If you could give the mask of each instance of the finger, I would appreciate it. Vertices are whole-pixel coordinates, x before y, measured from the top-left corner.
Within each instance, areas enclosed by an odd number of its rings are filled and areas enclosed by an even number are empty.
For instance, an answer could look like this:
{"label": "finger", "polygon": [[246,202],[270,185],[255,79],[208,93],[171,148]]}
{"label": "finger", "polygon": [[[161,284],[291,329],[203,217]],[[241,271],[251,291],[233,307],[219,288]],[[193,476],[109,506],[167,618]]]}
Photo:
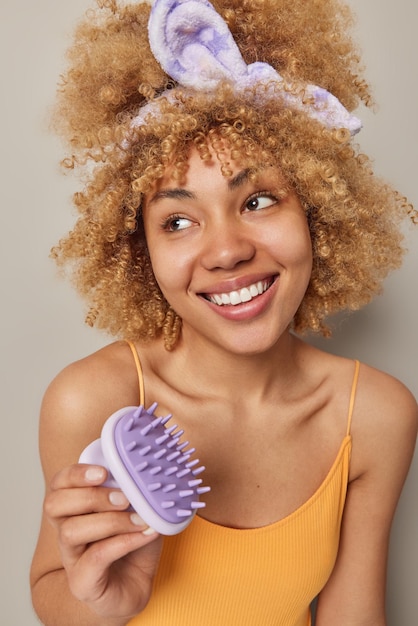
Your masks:
{"label": "finger", "polygon": [[105,482],[108,475],[107,471],[104,467],[97,465],[75,464],[64,468],[55,475],[51,482],[50,486],[51,490],[65,489],[75,487],[81,487],[95,485],[99,485]]}
{"label": "finger", "polygon": [[[95,514],[69,518],[62,523],[59,528],[59,542],[64,563],[71,565],[78,561],[85,552],[90,551],[92,546],[98,544],[97,550],[99,555],[101,548],[109,549],[108,556],[104,558],[103,563],[110,563],[131,551],[146,544],[156,538],[157,533],[146,524],[136,513],[121,512],[107,513]],[[129,539],[130,534],[143,536]],[[94,549],[91,554],[96,555]]]}
{"label": "finger", "polygon": [[152,559],[154,563],[161,550],[161,537],[156,533],[147,536],[139,532],[122,535],[118,535],[89,545],[74,566],[67,569],[69,583],[74,595],[83,601],[94,602],[98,599],[103,598],[104,589],[109,587],[109,577],[112,565],[132,554],[134,556],[136,552],[141,551],[140,561],[144,557],[147,562],[147,545],[156,541],[155,557]]}
{"label": "finger", "polygon": [[91,569],[96,568],[96,573],[103,572],[107,570],[111,565],[131,553],[146,546],[160,537],[160,535],[154,531],[153,533],[137,532],[131,532],[117,535],[89,544],[82,557],[83,565]]}
{"label": "finger", "polygon": [[52,522],[58,523],[64,518],[94,513],[116,510],[124,510],[129,506],[129,502],[125,495],[119,490],[97,487],[85,487],[83,488],[73,488],[56,490],[51,492],[46,496],[44,504],[44,510],[47,517]]}
{"label": "finger", "polygon": [[61,523],[59,532],[61,542],[68,547],[72,547],[94,543],[113,536],[131,533],[147,531],[149,527],[136,513],[126,512],[106,512],[104,513],[84,515],[74,517],[70,517],[66,519]]}

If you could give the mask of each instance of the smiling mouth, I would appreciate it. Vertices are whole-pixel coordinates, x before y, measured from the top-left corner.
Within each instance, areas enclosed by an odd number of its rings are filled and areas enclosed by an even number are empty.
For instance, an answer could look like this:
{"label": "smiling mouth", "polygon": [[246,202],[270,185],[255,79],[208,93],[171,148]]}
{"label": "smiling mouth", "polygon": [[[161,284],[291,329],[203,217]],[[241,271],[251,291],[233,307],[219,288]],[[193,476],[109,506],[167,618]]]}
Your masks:
{"label": "smiling mouth", "polygon": [[244,303],[250,302],[250,301],[266,292],[274,282],[274,278],[270,277],[269,279],[258,281],[255,283],[241,289],[225,293],[208,294],[204,294],[205,299],[218,306],[235,306]]}

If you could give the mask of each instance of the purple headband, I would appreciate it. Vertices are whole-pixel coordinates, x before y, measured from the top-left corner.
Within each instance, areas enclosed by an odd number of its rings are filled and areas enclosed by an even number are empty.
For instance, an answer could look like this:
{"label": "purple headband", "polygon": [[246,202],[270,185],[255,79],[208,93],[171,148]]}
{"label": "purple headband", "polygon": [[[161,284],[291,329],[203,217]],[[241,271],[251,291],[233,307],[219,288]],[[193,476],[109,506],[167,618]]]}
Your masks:
{"label": "purple headband", "polygon": [[[231,84],[238,96],[257,85],[262,85],[264,89],[261,96],[264,100],[274,97],[279,87],[282,97],[289,107],[304,112],[328,128],[345,128],[353,135],[360,131],[362,124],[360,120],[349,112],[336,97],[323,88],[309,84],[296,84],[297,90],[296,94],[270,64],[259,62],[246,65],[226,23],[207,0],[155,0],[152,7],[148,26],[150,47],[154,56],[165,72],[181,86],[194,91],[212,93],[223,81]],[[165,91],[153,101],[142,107],[138,115],[132,120],[132,127],[143,125],[146,115],[159,112],[158,102],[162,97],[174,102],[175,89]]]}

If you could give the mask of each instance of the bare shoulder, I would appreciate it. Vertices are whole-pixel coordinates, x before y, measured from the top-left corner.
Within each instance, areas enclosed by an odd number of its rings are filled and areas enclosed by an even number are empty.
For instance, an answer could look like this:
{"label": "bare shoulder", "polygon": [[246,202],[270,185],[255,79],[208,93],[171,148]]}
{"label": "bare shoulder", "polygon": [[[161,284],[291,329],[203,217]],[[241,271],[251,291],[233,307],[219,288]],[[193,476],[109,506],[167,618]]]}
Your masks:
{"label": "bare shoulder", "polygon": [[47,389],[47,395],[58,393],[69,401],[90,400],[101,398],[108,401],[115,395],[123,395],[129,392],[132,386],[138,388],[134,362],[131,351],[127,343],[123,341],[116,341],[83,358],[68,365],[56,376]]}
{"label": "bare shoulder", "polygon": [[361,363],[352,419],[351,432],[352,443],[349,484],[345,502],[338,557],[332,574],[320,597],[318,608],[317,621],[322,624],[341,623],[384,623],[383,611],[386,577],[387,555],[392,521],[413,456],[417,433],[418,411],[416,400],[410,391],[396,378]]}
{"label": "bare shoulder", "polygon": [[385,459],[387,463],[392,459],[395,464],[398,460],[401,467],[404,463],[408,466],[412,457],[416,441],[418,425],[418,407],[416,399],[408,388],[399,380],[388,374],[366,365],[361,365],[352,426],[353,444],[353,461],[359,474],[369,469],[374,462],[378,463]]}
{"label": "bare shoulder", "polygon": [[418,421],[418,408],[416,399],[411,392],[401,381],[386,373],[366,365],[362,364],[360,375],[357,400],[359,409],[364,417],[368,418],[372,423],[376,421],[378,425],[384,429],[406,430],[416,434]]}
{"label": "bare shoulder", "polygon": [[76,462],[82,450],[89,442],[98,437],[104,422],[114,412],[126,405],[135,405],[139,403],[139,390],[137,374],[131,351],[125,341],[113,343],[82,359],[68,365],[55,377],[46,390],[42,403],[40,421],[40,439],[41,455],[44,465],[62,465]]}

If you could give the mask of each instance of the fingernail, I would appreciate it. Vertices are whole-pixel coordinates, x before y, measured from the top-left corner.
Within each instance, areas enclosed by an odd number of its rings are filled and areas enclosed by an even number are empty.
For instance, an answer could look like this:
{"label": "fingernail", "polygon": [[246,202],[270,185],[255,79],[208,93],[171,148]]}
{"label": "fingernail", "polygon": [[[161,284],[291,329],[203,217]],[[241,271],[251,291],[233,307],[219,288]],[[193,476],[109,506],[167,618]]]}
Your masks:
{"label": "fingernail", "polygon": [[143,526],[147,525],[145,523],[140,516],[136,513],[132,513],[130,517],[132,523],[137,526]]}
{"label": "fingernail", "polygon": [[152,528],[150,527],[148,528],[141,533],[146,536],[150,536],[157,533],[156,532],[156,531]]}
{"label": "fingernail", "polygon": [[105,475],[105,472],[103,468],[97,467],[91,467],[86,470],[85,475],[86,480],[90,481],[91,482],[97,482],[104,479]]}
{"label": "fingernail", "polygon": [[119,491],[115,492],[111,492],[109,495],[109,499],[112,505],[117,506],[126,506],[130,503],[129,502],[123,493]]}

